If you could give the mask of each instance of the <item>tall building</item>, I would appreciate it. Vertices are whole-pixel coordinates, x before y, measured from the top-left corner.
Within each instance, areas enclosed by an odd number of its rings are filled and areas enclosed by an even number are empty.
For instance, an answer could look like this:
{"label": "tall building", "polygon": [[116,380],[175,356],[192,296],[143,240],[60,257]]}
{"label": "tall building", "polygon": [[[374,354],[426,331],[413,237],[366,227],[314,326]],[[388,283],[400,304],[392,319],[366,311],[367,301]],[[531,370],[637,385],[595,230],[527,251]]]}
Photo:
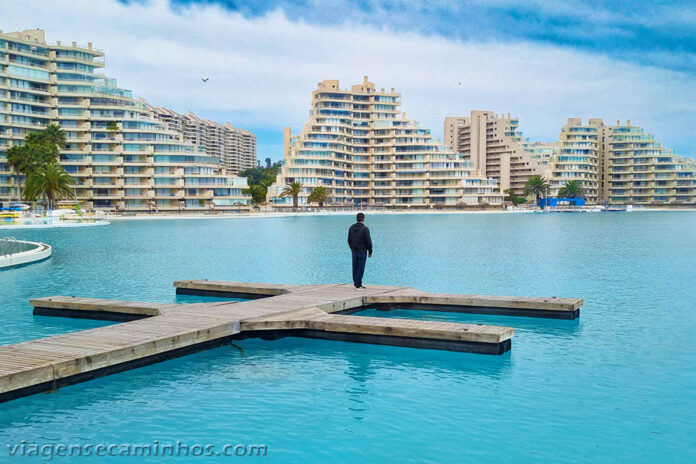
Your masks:
{"label": "tall building", "polygon": [[603,124],[601,119],[591,119],[585,125],[580,118],[569,118],[567,124],[562,128],[558,146],[560,151],[552,159],[547,171],[547,178],[549,182],[551,196],[557,196],[558,190],[564,186],[568,181],[579,181],[583,186],[588,203],[597,203],[599,199],[599,164],[601,149]]}
{"label": "tall building", "polygon": [[532,175],[543,175],[550,183],[549,195],[554,196],[569,181],[578,181],[583,185],[588,203],[647,204],[696,203],[696,185],[693,160],[681,158],[668,151],[641,127],[632,126],[629,120],[625,126],[618,121],[616,126],[605,125],[602,119],[596,118],[583,122],[581,118],[569,118],[566,125],[562,128],[558,142],[545,143],[541,142],[529,143],[519,130],[519,121],[509,115],[497,115],[489,111],[472,111],[470,117],[447,117],[444,123],[445,143],[464,155],[471,162],[478,175],[491,177],[497,180],[503,190],[510,188],[519,194],[523,193],[525,181]]}
{"label": "tall building", "polygon": [[535,142],[533,143],[525,142],[525,148],[532,158],[546,170],[547,166],[557,157],[560,151],[560,146],[558,142]]}
{"label": "tall building", "polygon": [[322,80],[313,94],[309,120],[300,134],[293,136],[289,130],[285,130],[285,162],[275,184],[269,188],[268,199],[278,206],[292,206],[292,198],[279,196],[284,186],[292,182],[301,182],[304,187],[299,199],[301,204],[306,204],[307,197],[316,186],[323,186],[328,190],[333,203],[348,205],[455,205],[460,203],[501,205],[502,199],[496,180],[473,175],[473,168],[462,155],[441,147],[428,130],[422,128],[399,110],[401,95],[393,90],[378,90],[365,76],[363,84],[353,85],[350,90],[341,90],[337,80]]}
{"label": "tall building", "polygon": [[589,202],[600,203],[607,202],[615,204],[675,204],[696,202],[696,179],[692,160],[681,158],[668,151],[641,127],[631,125],[630,119],[624,126],[618,120],[615,126],[606,125],[602,119],[591,119],[585,123],[579,118],[569,118],[561,132],[557,155],[552,157],[545,174],[550,181],[550,194],[555,197],[559,190],[567,181],[574,180],[581,182]]}
{"label": "tall building", "polygon": [[249,131],[237,128],[229,123],[222,124],[206,119],[200,118],[192,112],[185,114],[180,114],[168,108],[149,106],[155,118],[166,123],[169,129],[182,133],[185,141],[204,148],[207,154],[218,157],[228,173],[236,174],[243,170],[256,167],[257,163],[256,136]]}
{"label": "tall building", "polygon": [[0,33],[0,201],[17,200],[16,178],[7,165],[6,152],[10,146],[23,144],[27,133],[41,130],[51,123],[58,123],[66,133],[67,144],[60,154],[60,164],[76,180],[75,193],[86,209],[129,210],[159,209],[164,210],[244,209],[250,207],[250,196],[241,192],[247,187],[246,179],[225,174],[219,159],[206,153],[204,149],[184,141],[181,133],[167,128],[165,124],[152,117],[151,111],[144,102],[133,99],[130,91],[118,87],[115,81],[96,71],[104,67],[103,52],[88,45],[47,44],[43,30]]}
{"label": "tall building", "polygon": [[618,204],[661,204],[696,203],[696,178],[693,159],[684,159],[670,152],[642,128],[631,124],[630,119],[624,126],[618,120],[615,126],[602,126],[602,150],[601,157],[604,168],[602,179],[602,200]]}
{"label": "tall building", "polygon": [[502,190],[512,189],[518,194],[522,194],[526,180],[533,175],[541,175],[543,171],[543,165],[532,156],[527,148],[523,135],[519,130],[519,120],[508,115],[497,115],[490,111],[471,111],[470,116],[466,117],[446,117],[444,124],[444,136],[446,145],[463,154],[466,160],[471,162],[478,176],[493,178],[498,182]]}

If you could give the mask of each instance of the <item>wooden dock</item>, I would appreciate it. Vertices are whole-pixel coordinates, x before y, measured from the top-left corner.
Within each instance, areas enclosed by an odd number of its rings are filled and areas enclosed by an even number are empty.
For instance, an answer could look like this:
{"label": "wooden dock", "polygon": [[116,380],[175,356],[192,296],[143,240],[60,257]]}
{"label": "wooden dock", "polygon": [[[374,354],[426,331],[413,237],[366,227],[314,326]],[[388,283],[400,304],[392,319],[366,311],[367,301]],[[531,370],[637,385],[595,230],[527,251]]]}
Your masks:
{"label": "wooden dock", "polygon": [[358,316],[348,314],[372,307],[387,309],[398,307],[550,317],[575,318],[582,303],[581,299],[492,297],[472,295],[446,295],[421,292],[405,287],[372,286],[362,291],[344,284],[299,286],[189,280],[174,283],[178,293],[251,298],[247,301],[228,301],[192,304],[165,304],[54,296],[31,300],[35,314],[123,321],[119,324],[4,346],[0,346],[0,402],[44,391],[172,358],[249,337],[269,339],[292,336],[491,354],[501,354],[509,350],[514,330],[508,327]]}
{"label": "wooden dock", "polygon": [[[369,308],[389,310],[394,309],[409,309],[516,316],[567,319],[576,319],[583,302],[581,298],[534,297],[475,295],[428,293],[407,287],[374,286],[369,288],[377,292],[357,294],[362,297],[362,304],[346,309],[354,312]],[[240,298],[260,298],[304,291],[320,286],[305,286],[254,284],[200,280],[186,280],[173,283],[178,294],[182,294]],[[328,308],[321,308],[329,312],[337,312]]]}

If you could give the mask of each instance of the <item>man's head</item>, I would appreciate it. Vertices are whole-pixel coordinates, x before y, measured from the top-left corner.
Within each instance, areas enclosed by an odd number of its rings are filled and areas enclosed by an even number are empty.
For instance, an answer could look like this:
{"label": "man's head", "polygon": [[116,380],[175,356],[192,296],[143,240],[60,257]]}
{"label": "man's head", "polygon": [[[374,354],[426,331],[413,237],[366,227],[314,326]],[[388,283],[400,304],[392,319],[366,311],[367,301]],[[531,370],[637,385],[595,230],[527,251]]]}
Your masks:
{"label": "man's head", "polygon": [[358,223],[363,223],[365,218],[365,215],[361,212],[362,213],[358,213],[356,217]]}

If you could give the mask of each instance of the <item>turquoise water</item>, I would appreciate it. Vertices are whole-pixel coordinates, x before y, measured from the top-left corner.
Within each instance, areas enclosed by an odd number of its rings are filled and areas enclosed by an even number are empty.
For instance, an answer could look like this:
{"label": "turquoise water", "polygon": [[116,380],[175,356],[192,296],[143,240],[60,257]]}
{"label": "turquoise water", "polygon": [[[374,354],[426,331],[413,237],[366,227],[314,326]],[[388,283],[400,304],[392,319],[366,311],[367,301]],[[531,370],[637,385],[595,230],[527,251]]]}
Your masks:
{"label": "turquoise water", "polygon": [[[691,462],[696,448],[696,359],[695,336],[696,212],[645,212],[607,214],[367,216],[375,244],[375,257],[367,262],[366,284],[409,285],[426,291],[584,297],[585,304],[577,321],[402,311],[364,313],[372,315],[489,323],[516,327],[511,351],[500,357],[292,338],[273,341],[247,340],[228,346],[7,403],[0,404],[0,435],[3,443],[120,444],[176,443],[195,445],[266,444],[266,458],[200,457],[201,463],[262,459],[266,462]],[[279,218],[117,222],[107,227],[22,231],[17,238],[44,241],[55,246],[52,259],[0,273],[1,345],[96,326],[104,323],[32,316],[28,298],[56,294],[168,302],[201,300],[175,296],[172,281],[191,278],[306,284],[347,281],[351,270],[344,237],[351,217],[289,217]],[[163,458],[58,458],[51,462],[159,462]],[[41,458],[9,457],[7,449],[0,449],[0,462],[38,462]],[[180,456],[174,462],[197,462],[190,456]]]}

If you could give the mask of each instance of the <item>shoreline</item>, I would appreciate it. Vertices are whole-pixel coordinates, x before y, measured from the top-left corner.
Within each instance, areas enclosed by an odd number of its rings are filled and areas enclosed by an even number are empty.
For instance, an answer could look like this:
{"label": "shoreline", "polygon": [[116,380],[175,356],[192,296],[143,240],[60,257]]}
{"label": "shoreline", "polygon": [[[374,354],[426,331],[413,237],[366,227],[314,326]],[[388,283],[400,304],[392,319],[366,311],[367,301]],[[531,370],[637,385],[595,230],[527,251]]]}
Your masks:
{"label": "shoreline", "polygon": [[[420,209],[411,211],[407,210],[390,211],[386,210],[368,210],[338,211],[312,211],[288,212],[229,213],[208,214],[202,213],[157,213],[126,216],[107,214],[108,221],[155,220],[172,220],[179,219],[183,220],[202,219],[239,219],[270,218],[304,216],[351,216],[361,212],[372,215],[441,215],[494,214],[528,214],[537,213],[541,211],[529,210],[467,210],[461,211]],[[631,213],[660,211],[661,212],[696,212],[696,208],[638,208],[631,211]]]}
{"label": "shoreline", "polygon": [[265,218],[291,217],[298,216],[351,216],[361,212],[372,215],[405,215],[428,214],[432,215],[453,214],[492,214],[511,213],[515,214],[524,213],[534,213],[530,210],[510,211],[495,210],[471,211],[431,211],[425,210],[403,211],[386,211],[364,210],[356,210],[354,211],[322,211],[280,212],[236,213],[202,214],[155,213],[131,216],[109,215],[106,217],[111,221],[145,220],[188,219],[242,219]]}

